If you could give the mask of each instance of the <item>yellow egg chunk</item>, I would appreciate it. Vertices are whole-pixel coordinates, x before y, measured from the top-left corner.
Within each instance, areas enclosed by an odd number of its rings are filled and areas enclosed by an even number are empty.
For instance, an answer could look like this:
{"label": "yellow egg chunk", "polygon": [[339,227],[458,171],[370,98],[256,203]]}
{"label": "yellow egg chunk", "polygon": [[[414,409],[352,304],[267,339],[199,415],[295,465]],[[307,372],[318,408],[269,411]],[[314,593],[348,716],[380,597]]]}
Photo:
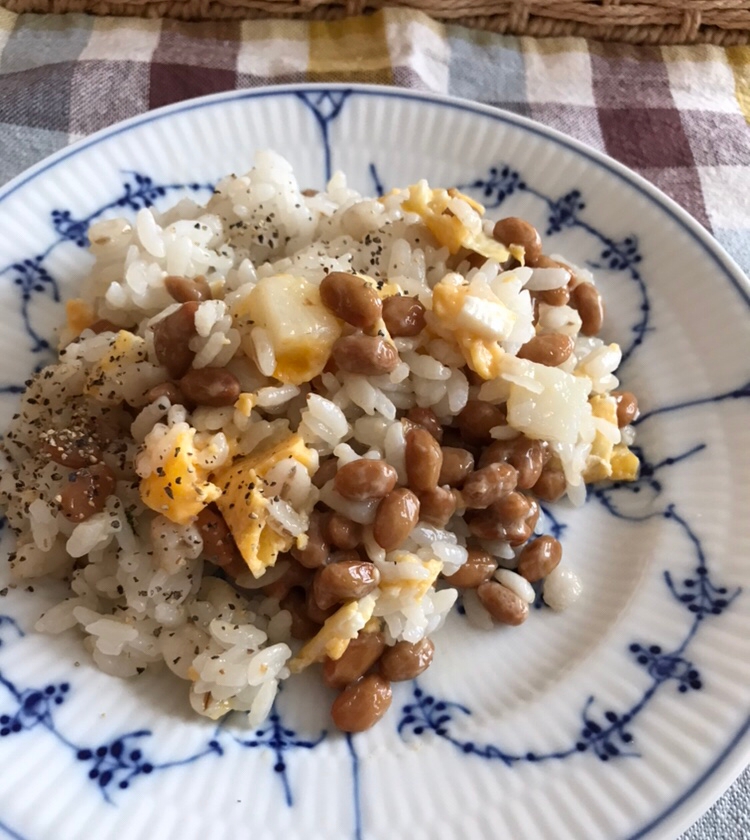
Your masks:
{"label": "yellow egg chunk", "polygon": [[367,624],[371,619],[376,601],[376,594],[370,594],[359,600],[346,603],[327,619],[322,627],[314,637],[307,642],[299,652],[288,664],[291,673],[298,673],[314,663],[321,661],[327,656],[335,660],[343,655],[349,644]]}
{"label": "yellow egg chunk", "polygon": [[264,485],[263,478],[275,464],[286,458],[292,458],[303,466],[311,476],[317,467],[317,455],[307,447],[301,437],[295,434],[261,448],[256,452],[235,461],[232,465],[218,471],[214,479],[221,489],[221,495],[216,502],[249,570],[256,578],[261,576],[266,569],[274,565],[279,553],[292,547],[293,539],[277,533],[267,523],[267,501],[264,495]]}
{"label": "yellow egg chunk", "polygon": [[505,353],[496,342],[480,339],[467,334],[462,331],[457,331],[456,337],[468,366],[485,380],[491,380],[496,378],[500,375],[502,368],[502,363]]}
{"label": "yellow egg chunk", "polygon": [[619,444],[614,447],[611,458],[611,479],[614,481],[633,481],[638,478],[640,463],[638,458],[628,447],[623,444]]}
{"label": "yellow egg chunk", "polygon": [[[597,428],[583,476],[586,483],[592,483],[610,478],[612,472],[611,459],[614,443],[609,437]],[[613,425],[613,429],[617,430],[616,405],[614,398],[608,396],[599,395],[589,398],[593,416]]]}
{"label": "yellow egg chunk", "polygon": [[298,385],[308,381],[321,373],[341,332],[340,323],[321,302],[318,288],[304,279],[287,274],[265,277],[258,282],[248,297],[239,302],[233,312],[236,326],[242,336],[242,348],[249,357],[254,357],[254,347],[251,334],[254,325],[266,329],[275,353],[276,363],[273,375],[282,382]]}
{"label": "yellow egg chunk", "polygon": [[482,205],[455,189],[431,189],[426,181],[422,180],[408,189],[408,197],[402,205],[404,210],[418,214],[441,245],[446,246],[451,254],[456,254],[463,247],[502,263],[511,255],[506,247],[484,233],[481,228],[481,221],[477,220],[476,230],[469,229],[464,222],[448,210],[452,200],[459,199],[465,202],[480,218],[485,211]]}
{"label": "yellow egg chunk", "polygon": [[241,392],[234,405],[235,409],[239,411],[244,417],[250,417],[252,410],[255,406],[256,402],[256,397],[254,394],[246,392]]}
{"label": "yellow egg chunk", "polygon": [[182,525],[189,524],[204,507],[218,498],[221,491],[216,485],[206,480],[206,472],[195,463],[194,430],[190,429],[177,435],[174,445],[153,472],[148,476],[141,479],[139,490],[143,503],[156,512],[161,514],[174,523]]}
{"label": "yellow egg chunk", "polygon": [[227,470],[222,470],[216,478],[222,492],[217,501],[217,506],[234,538],[240,552],[252,574],[257,577],[261,575],[265,569],[275,563],[276,556],[270,557],[266,550],[261,558],[261,536],[267,528],[267,501],[257,486],[262,482],[254,469],[246,467],[243,459]]}
{"label": "yellow egg chunk", "polygon": [[409,552],[398,552],[395,557],[395,565],[418,563],[423,573],[417,577],[397,577],[389,580],[385,573],[379,585],[382,600],[388,597],[400,600],[407,594],[415,603],[421,601],[435,582],[443,567],[443,563],[436,559],[425,560]]}
{"label": "yellow egg chunk", "polygon": [[[584,473],[584,481],[588,483],[609,479],[616,481],[631,481],[637,478],[639,470],[639,461],[636,455],[623,444],[614,442],[599,430],[597,429]],[[612,396],[593,396],[590,400],[593,416],[604,420],[617,429],[616,401]]]}
{"label": "yellow egg chunk", "polygon": [[[468,366],[486,380],[494,379],[500,374],[502,361],[505,354],[497,341],[487,337],[482,329],[482,334],[459,326],[465,313],[466,302],[470,297],[468,284],[459,285],[444,279],[437,283],[433,291],[433,304],[432,311],[438,320],[439,326],[451,333],[465,359]],[[492,301],[494,306],[503,306],[497,301]],[[514,320],[516,315],[507,310]]]}
{"label": "yellow egg chunk", "polygon": [[79,298],[73,298],[66,302],[65,307],[67,324],[72,333],[77,336],[94,322],[94,312],[90,305],[85,301]]}

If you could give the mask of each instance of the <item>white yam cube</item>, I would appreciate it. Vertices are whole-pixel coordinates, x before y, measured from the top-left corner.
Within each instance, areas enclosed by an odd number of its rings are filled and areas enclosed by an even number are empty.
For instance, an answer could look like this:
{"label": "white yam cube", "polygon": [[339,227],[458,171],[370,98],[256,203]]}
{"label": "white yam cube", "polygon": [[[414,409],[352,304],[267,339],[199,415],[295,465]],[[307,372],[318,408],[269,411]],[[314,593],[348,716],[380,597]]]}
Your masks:
{"label": "white yam cube", "polygon": [[[581,427],[590,424],[591,411],[588,401],[591,385],[590,379],[574,376],[559,369],[538,364],[529,364],[525,374],[533,379],[534,385],[525,386],[520,379],[512,383],[507,404],[508,423],[531,438],[551,440],[571,444],[577,441]],[[541,385],[543,389],[538,393],[533,392]]]}

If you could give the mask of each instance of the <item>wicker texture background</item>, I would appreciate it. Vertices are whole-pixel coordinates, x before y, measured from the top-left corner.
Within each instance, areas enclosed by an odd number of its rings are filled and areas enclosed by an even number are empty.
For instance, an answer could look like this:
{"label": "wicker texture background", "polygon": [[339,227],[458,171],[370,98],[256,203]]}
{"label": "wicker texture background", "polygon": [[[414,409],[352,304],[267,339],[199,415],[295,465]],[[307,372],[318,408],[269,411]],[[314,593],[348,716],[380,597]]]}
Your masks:
{"label": "wicker texture background", "polygon": [[248,19],[273,16],[322,19],[346,17],[389,6],[402,6],[422,11],[437,19],[507,34],[543,37],[576,36],[629,43],[670,44],[706,43],[730,45],[750,43],[750,0],[589,0],[126,0],[119,2],[104,0],[0,0],[0,5],[14,12],[85,12],[103,15],[123,15],[145,17],[167,17],[187,20]]}

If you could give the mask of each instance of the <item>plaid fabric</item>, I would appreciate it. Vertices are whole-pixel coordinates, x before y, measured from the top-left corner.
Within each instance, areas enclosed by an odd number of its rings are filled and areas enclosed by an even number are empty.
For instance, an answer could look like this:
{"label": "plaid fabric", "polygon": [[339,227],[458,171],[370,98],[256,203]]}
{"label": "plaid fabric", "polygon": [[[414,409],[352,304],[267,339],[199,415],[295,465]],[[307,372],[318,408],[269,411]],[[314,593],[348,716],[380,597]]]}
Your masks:
{"label": "plaid fabric", "polygon": [[355,81],[397,85],[452,94],[504,107],[562,130],[607,153],[644,175],[685,207],[710,230],[748,271],[750,264],[750,47],[637,47],[602,44],[572,38],[540,40],[495,35],[436,23],[418,12],[395,9],[341,21],[234,21],[194,24],[171,21],[64,16],[16,15],[0,9],[0,181],[6,180],[35,161],[79,137],[148,109],[210,92],[275,83],[310,81]]}
{"label": "plaid fabric", "polygon": [[[420,13],[401,9],[336,22],[260,21],[201,23],[97,17],[15,15],[0,8],[0,183],[68,143],[108,125],[152,108],[206,93],[276,83],[311,81],[344,81],[388,84],[452,94],[506,108],[557,128],[610,155],[644,175],[700,220],[748,272],[750,269],[750,47],[637,47],[599,44],[573,38],[541,40],[503,36],[435,23]],[[750,777],[747,773],[720,804],[686,835],[686,840],[750,837]]]}

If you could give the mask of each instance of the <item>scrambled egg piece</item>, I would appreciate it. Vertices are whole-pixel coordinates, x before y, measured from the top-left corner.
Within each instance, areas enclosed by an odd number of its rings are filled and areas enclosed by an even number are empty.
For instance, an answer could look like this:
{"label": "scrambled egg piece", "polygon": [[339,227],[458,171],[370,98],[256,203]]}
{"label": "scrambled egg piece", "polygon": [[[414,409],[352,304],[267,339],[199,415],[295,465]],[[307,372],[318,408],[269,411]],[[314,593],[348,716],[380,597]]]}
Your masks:
{"label": "scrambled egg piece", "polygon": [[[584,482],[591,483],[610,478],[612,470],[610,461],[615,443],[606,435],[597,429],[593,440],[584,475]],[[589,401],[593,416],[601,419],[617,428],[616,405],[614,398],[607,396],[592,396]]]}
{"label": "scrambled egg piece", "polygon": [[239,411],[244,417],[249,417],[256,403],[256,395],[248,392],[241,392],[234,405],[235,409]]}
{"label": "scrambled egg piece", "polygon": [[[597,429],[584,473],[584,479],[587,484],[608,479],[615,481],[631,481],[637,478],[639,467],[638,457],[624,444],[615,443]],[[595,396],[590,399],[593,416],[604,420],[617,428],[616,402],[612,396]]]}
{"label": "scrambled egg piece", "polygon": [[256,325],[266,330],[274,350],[276,361],[273,376],[283,382],[298,385],[308,381],[321,373],[341,332],[341,324],[321,302],[318,287],[301,278],[286,273],[262,278],[253,289],[249,296],[238,302],[232,313],[237,328],[242,336],[242,349],[252,359],[255,353],[251,329]]}
{"label": "scrambled egg piece", "polygon": [[610,460],[611,470],[612,470],[610,478],[614,481],[633,481],[637,479],[640,465],[638,457],[624,444],[619,444],[614,447]]}
{"label": "scrambled egg piece", "polygon": [[[415,568],[420,570],[419,574],[412,576],[401,576],[400,571],[391,576],[386,569],[381,571],[381,581],[379,585],[379,589],[381,596],[379,600],[383,601],[387,598],[393,598],[402,601],[404,595],[408,595],[412,602],[420,602],[434,584],[443,567],[443,563],[436,559],[425,560],[410,552],[398,551],[394,556],[392,561],[395,569],[408,564],[415,564]],[[377,610],[378,614],[382,614],[382,610]]]}
{"label": "scrambled egg piece", "polygon": [[67,323],[68,327],[73,334],[77,336],[94,322],[94,313],[92,308],[84,299],[74,298],[67,301],[65,306]]}
{"label": "scrambled egg piece", "polygon": [[462,199],[481,217],[484,213],[484,207],[457,190],[431,189],[425,180],[423,180],[408,188],[409,196],[402,206],[404,210],[418,214],[441,245],[447,247],[451,254],[456,254],[463,247],[499,262],[505,262],[511,254],[505,246],[483,232],[480,217],[471,229],[449,210],[449,205],[454,198]]}
{"label": "scrambled egg piece", "polygon": [[240,552],[251,573],[257,578],[268,568],[274,565],[279,553],[292,547],[293,539],[277,533],[267,525],[268,502],[264,494],[263,478],[277,462],[290,457],[299,463],[311,474],[316,467],[315,455],[304,443],[299,435],[293,434],[253,454],[241,458],[217,472],[215,480],[222,490],[216,502],[234,538]]}
{"label": "scrambled egg piece", "polygon": [[163,515],[172,522],[182,525],[189,524],[206,505],[216,500],[220,495],[221,491],[216,485],[206,480],[207,472],[195,463],[194,429],[188,428],[177,435],[172,446],[162,462],[149,476],[141,479],[140,486],[140,494],[143,501],[149,508]]}
{"label": "scrambled egg piece", "polygon": [[298,673],[314,663],[321,661],[327,656],[335,660],[343,655],[349,644],[368,623],[371,618],[378,597],[373,593],[358,600],[346,603],[327,619],[317,634],[304,645],[297,655],[288,663],[291,673]]}
{"label": "scrambled egg piece", "polygon": [[[504,352],[497,340],[480,334],[476,331],[457,326],[468,297],[469,285],[456,285],[442,280],[434,287],[432,310],[440,325],[448,330],[457,344],[469,367],[486,380],[495,379],[500,373]],[[515,319],[515,314],[508,310],[508,315]],[[503,306],[498,300],[497,306]]]}

